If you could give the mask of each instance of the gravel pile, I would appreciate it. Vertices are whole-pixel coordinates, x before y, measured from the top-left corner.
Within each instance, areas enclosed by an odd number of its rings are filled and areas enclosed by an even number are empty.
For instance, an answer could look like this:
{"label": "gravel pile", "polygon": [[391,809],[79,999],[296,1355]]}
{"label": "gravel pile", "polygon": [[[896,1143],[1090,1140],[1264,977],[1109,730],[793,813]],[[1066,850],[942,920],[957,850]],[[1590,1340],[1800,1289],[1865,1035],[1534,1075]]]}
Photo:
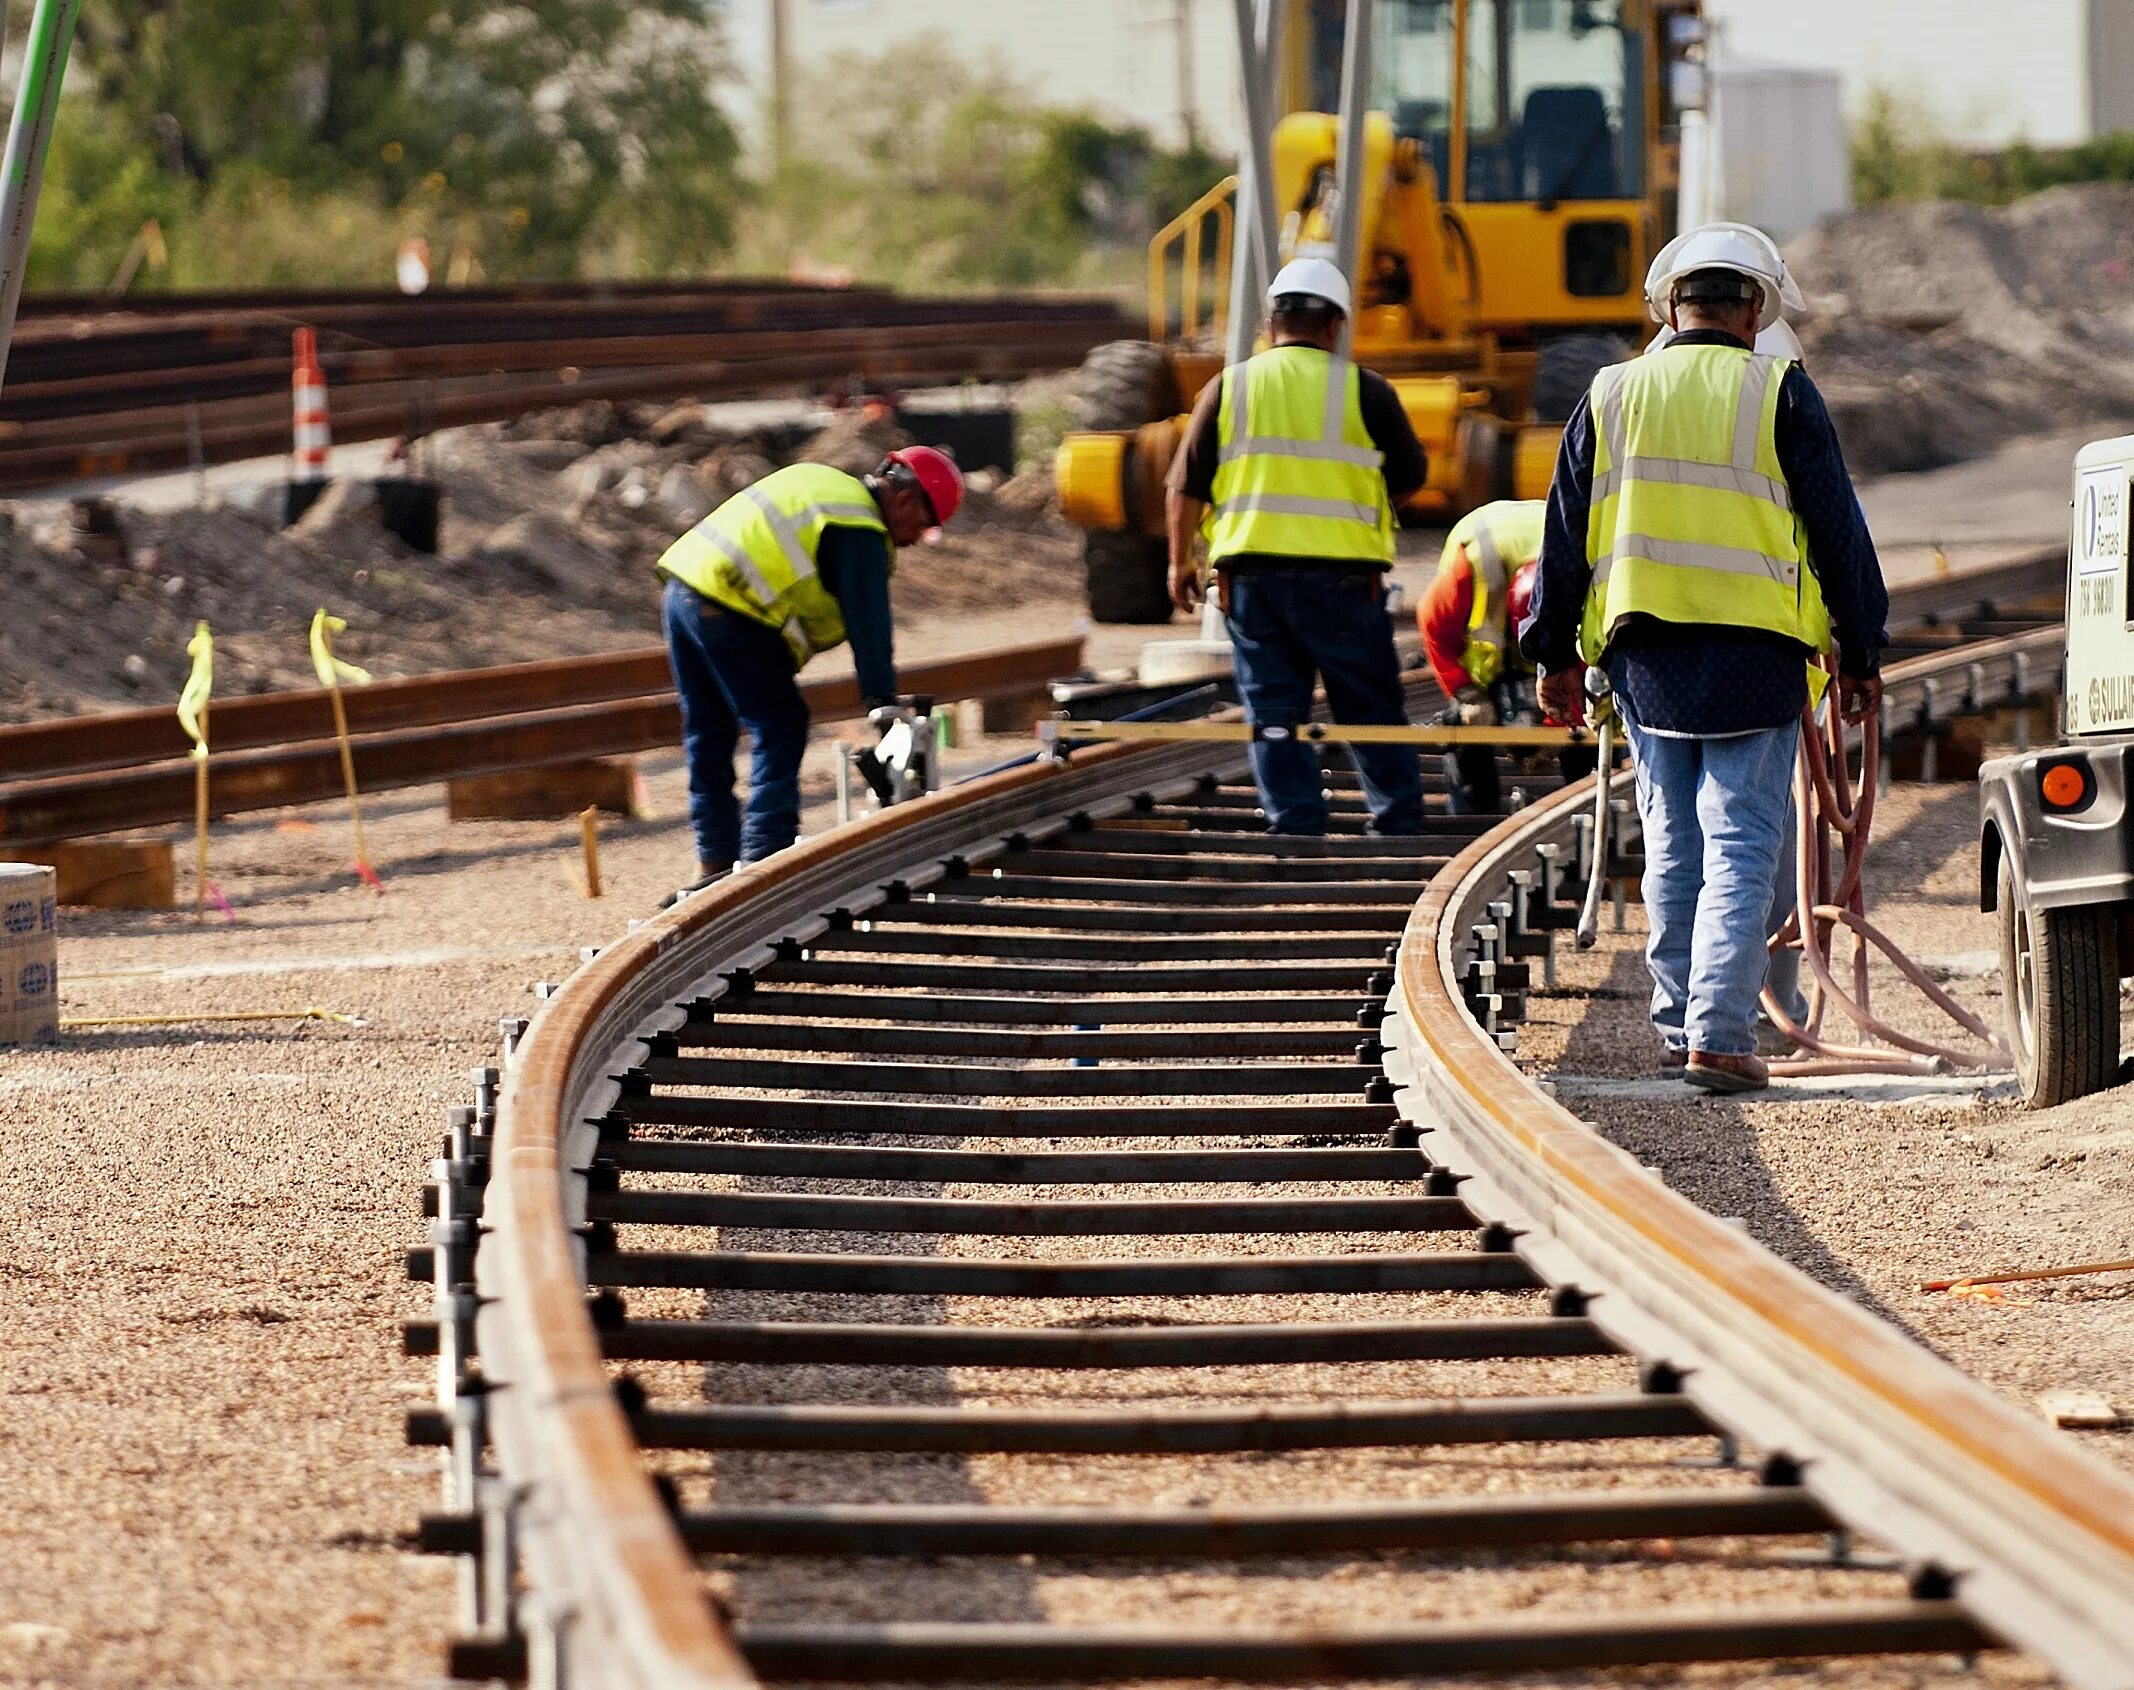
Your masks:
{"label": "gravel pile", "polygon": [[[217,690],[224,695],[314,685],[304,631],[322,605],[349,621],[337,649],[381,677],[643,646],[658,638],[658,587],[650,568],[670,542],[727,497],[784,462],[805,458],[861,472],[908,439],[886,413],[855,409],[823,428],[718,429],[702,406],[652,407],[597,402],[512,423],[446,431],[417,446],[415,469],[443,486],[438,554],[418,553],[384,530],[369,481],[337,483],[291,528],[279,526],[280,485],[252,504],[216,500],[168,512],[100,502],[81,508],[0,504],[0,722],[174,701],[189,666],[184,648],[200,618],[217,631]],[[979,471],[964,511],[938,544],[904,549],[894,592],[899,614],[1005,612],[1037,603],[1066,612],[1080,594],[1079,536],[1056,515],[1047,474],[1036,470],[1006,482]]]}
{"label": "gravel pile", "polygon": [[2053,188],[1999,209],[1949,201],[1877,206],[1835,218],[1793,244],[1786,257],[1808,297],[1809,315],[1801,330],[1810,368],[1832,409],[1855,473],[1926,469],[1979,456],[2015,435],[2066,426],[2115,423],[2134,415],[2134,184],[2099,184]]}

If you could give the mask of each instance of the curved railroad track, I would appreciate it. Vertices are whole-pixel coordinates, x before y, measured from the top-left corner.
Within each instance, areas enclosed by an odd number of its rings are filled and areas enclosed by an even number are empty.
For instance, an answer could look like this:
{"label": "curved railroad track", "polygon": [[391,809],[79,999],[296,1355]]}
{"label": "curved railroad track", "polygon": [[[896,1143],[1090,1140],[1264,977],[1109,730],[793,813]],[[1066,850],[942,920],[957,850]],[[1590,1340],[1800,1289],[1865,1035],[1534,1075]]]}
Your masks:
{"label": "curved railroad track", "polygon": [[[436,1283],[438,1320],[410,1326],[410,1347],[437,1352],[441,1408],[412,1418],[414,1439],[446,1446],[446,1502],[423,1541],[466,1556],[456,1672],[579,1685],[1199,1680],[1331,1683],[1705,1661],[1835,1660],[1831,1682],[1878,1683],[1864,1658],[2022,1649],[2078,1687],[2134,1685],[2134,1488],[1904,1339],[1673,1195],[1559,1108],[1506,1057],[1534,961],[1576,917],[1579,792],[1557,792],[1496,827],[1435,812],[1421,841],[1369,837],[1351,777],[1334,774],[1336,829],[1324,843],[1267,839],[1234,751],[1194,745],[1099,750],[994,776],[820,837],[630,933],[556,989],[452,1124],[415,1273]],[[2051,695],[2058,634],[1977,604],[1975,582],[1900,594],[1899,625],[1944,619],[1890,675],[1894,731]]]}

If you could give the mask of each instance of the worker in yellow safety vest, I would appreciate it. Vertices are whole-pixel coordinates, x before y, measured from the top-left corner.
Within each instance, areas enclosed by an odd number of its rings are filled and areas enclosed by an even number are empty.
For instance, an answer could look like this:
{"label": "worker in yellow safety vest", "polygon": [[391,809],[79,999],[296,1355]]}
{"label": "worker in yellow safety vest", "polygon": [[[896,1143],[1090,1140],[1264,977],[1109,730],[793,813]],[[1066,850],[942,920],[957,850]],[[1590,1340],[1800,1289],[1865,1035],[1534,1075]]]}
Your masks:
{"label": "worker in yellow safety vest", "polygon": [[[812,656],[851,639],[861,700],[870,708],[893,702],[896,691],[889,593],[895,549],[950,521],[962,500],[963,480],[953,460],[933,447],[913,446],[890,453],[873,473],[858,477],[824,464],[801,463],[782,468],[730,498],[667,549],[656,567],[666,580],[663,619],[681,709],[697,854],[696,889],[791,844],[798,831],[799,773],[811,718],[795,675]],[[733,757],[744,729],[752,743],[751,783],[745,819],[735,797]]]}
{"label": "worker in yellow safety vest", "polygon": [[1540,700],[1557,720],[1580,720],[1579,660],[1603,666],[1632,751],[1643,836],[1653,1018],[1662,1043],[1661,1067],[1706,1090],[1736,1093],[1768,1084],[1769,1070],[1757,1050],[1757,1006],[1766,978],[1777,866],[1788,830],[1800,720],[1812,697],[1809,662],[1837,638],[1839,708],[1856,721],[1878,700],[1888,594],[1825,405],[1797,361],[1753,351],[1755,337],[1779,319],[1785,268],[1769,237],[1742,224],[1713,224],[1676,238],[1655,259],[1647,279],[1647,308],[1674,333],[1666,347],[1602,370],[1566,425],[1548,503],[1539,574],[1521,649],[1541,667]]}
{"label": "worker in yellow safety vest", "polygon": [[[1435,574],[1417,606],[1416,618],[1426,660],[1450,703],[1446,719],[1471,727],[1539,722],[1532,686],[1534,668],[1518,651],[1517,635],[1527,616],[1544,530],[1545,502],[1502,500],[1483,505],[1459,520],[1448,536]],[[1449,751],[1442,757],[1450,808],[1454,814],[1496,814],[1505,807],[1496,746],[1470,743]],[[1591,772],[1596,760],[1590,745],[1566,747],[1557,759],[1564,779],[1578,779]]]}
{"label": "worker in yellow safety vest", "polygon": [[[1271,349],[1225,371],[1201,393],[1168,479],[1166,506],[1172,599],[1181,609],[1196,609],[1204,591],[1194,543],[1203,539],[1232,641],[1238,692],[1254,727],[1291,729],[1310,718],[1317,682],[1337,723],[1402,724],[1407,718],[1383,584],[1394,557],[1395,507],[1425,483],[1425,454],[1390,383],[1338,354],[1351,293],[1344,272],[1326,258],[1306,257],[1284,266],[1268,291]],[[1270,833],[1316,835],[1326,831],[1327,804],[1318,756],[1291,733],[1254,741],[1251,758]],[[1420,762],[1411,746],[1349,746],[1378,834],[1419,834],[1423,818]]]}

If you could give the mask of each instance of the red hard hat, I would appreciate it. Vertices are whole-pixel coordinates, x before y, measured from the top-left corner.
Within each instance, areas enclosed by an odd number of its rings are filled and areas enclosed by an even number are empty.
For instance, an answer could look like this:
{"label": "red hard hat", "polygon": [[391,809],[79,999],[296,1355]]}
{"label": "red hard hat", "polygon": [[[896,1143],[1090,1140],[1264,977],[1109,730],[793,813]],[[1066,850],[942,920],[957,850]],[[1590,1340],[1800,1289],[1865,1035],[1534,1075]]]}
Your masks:
{"label": "red hard hat", "polygon": [[964,492],[963,475],[952,457],[935,447],[916,445],[888,453],[888,461],[902,465],[914,476],[926,498],[937,526],[947,524],[959,508]]}
{"label": "red hard hat", "polygon": [[1538,568],[1538,561],[1524,564],[1516,570],[1506,588],[1506,610],[1509,633],[1515,642],[1529,614],[1534,584]]}

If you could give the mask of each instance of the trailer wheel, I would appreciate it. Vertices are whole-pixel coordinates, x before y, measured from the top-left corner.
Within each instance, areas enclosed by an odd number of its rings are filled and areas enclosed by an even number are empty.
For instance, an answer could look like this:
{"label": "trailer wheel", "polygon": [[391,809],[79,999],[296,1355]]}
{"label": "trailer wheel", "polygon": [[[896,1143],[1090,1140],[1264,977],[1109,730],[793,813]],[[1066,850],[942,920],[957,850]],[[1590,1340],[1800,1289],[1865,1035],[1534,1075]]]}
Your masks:
{"label": "trailer wheel", "polygon": [[2091,907],[2032,910],[2007,853],[1998,867],[1997,898],[2007,1033],[2024,1099],[2030,1107],[2048,1107],[2115,1085],[2119,1063],[2119,969],[2116,910]]}

